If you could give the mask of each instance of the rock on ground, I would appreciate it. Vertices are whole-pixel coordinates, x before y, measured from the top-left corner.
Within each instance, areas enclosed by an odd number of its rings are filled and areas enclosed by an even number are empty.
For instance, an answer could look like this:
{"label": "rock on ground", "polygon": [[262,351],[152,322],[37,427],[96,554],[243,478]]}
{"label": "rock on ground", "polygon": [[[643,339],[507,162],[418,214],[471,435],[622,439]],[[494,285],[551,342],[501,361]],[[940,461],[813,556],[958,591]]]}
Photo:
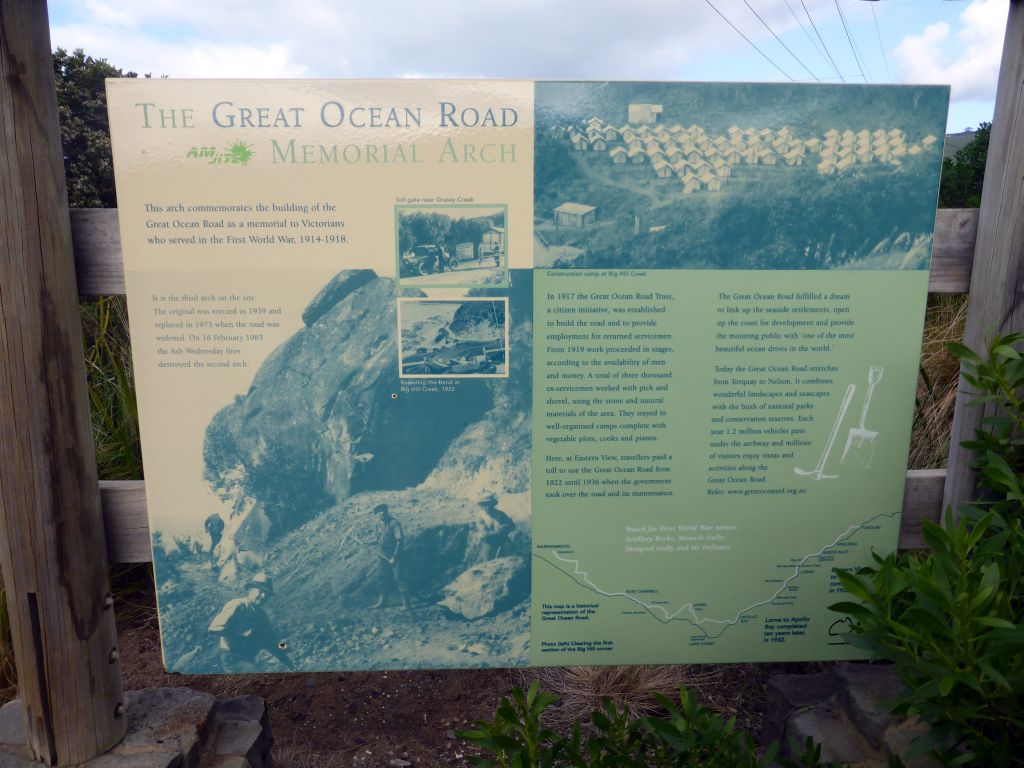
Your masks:
{"label": "rock on ground", "polygon": [[[268,768],[272,738],[263,700],[253,696],[219,701],[212,695],[186,688],[153,688],[126,692],[125,703],[128,720],[128,731],[120,743],[106,753],[84,764],[78,768]],[[30,761],[26,745],[25,714],[20,699],[0,707],[0,768],[39,768],[39,763]]]}

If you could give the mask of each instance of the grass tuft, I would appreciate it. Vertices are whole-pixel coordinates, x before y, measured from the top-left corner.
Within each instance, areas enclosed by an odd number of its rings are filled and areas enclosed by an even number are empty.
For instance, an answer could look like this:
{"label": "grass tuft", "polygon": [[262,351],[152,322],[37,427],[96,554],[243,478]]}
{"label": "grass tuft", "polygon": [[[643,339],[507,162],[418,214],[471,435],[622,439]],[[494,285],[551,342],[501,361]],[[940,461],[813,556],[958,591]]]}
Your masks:
{"label": "grass tuft", "polygon": [[916,397],[913,430],[908,463],[910,469],[942,468],[947,467],[954,407],[956,401],[959,376],[959,362],[946,350],[949,342],[962,342],[967,313],[968,301],[966,295],[930,295],[927,307]]}
{"label": "grass tuft", "polygon": [[587,667],[554,667],[513,671],[514,683],[527,687],[533,679],[538,679],[542,690],[559,697],[559,702],[544,713],[546,726],[565,734],[582,714],[586,724],[588,713],[600,708],[602,700],[607,697],[620,705],[627,704],[632,714],[637,717],[659,714],[662,710],[655,697],[659,693],[671,699],[678,696],[681,684],[694,690],[702,703],[726,717],[736,716],[738,726],[756,733],[760,727],[759,707],[751,704],[763,698],[763,685],[771,665],[735,664],[713,665],[654,665]]}
{"label": "grass tuft", "polygon": [[92,423],[99,478],[105,480],[129,480],[143,478],[137,409],[126,302],[124,296],[106,296],[83,302],[80,306]]}

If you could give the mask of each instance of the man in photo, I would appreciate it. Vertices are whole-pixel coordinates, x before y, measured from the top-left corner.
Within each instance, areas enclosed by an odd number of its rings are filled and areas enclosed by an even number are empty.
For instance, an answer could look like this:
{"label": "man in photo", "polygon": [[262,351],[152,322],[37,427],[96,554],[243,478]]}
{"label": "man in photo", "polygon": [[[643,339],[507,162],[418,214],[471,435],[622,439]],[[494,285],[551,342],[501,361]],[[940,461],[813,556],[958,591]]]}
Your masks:
{"label": "man in photo", "polygon": [[258,572],[245,584],[247,591],[246,595],[228,601],[207,627],[210,632],[219,635],[219,646],[224,671],[233,672],[254,672],[261,671],[256,657],[265,650],[275,657],[288,669],[294,668],[294,664],[284,649],[276,642],[274,629],[266,612],[262,605],[268,595],[273,594],[272,580],[265,572]]}
{"label": "man in photo", "polygon": [[445,250],[443,241],[438,240],[435,244],[437,255],[437,273],[445,273]]}
{"label": "man in photo", "polygon": [[211,563],[216,563],[218,553],[217,548],[221,540],[225,526],[223,519],[219,514],[213,513],[207,517],[204,523],[204,528],[210,539],[210,544],[209,555]]}
{"label": "man in photo", "polygon": [[492,493],[487,493],[479,499],[474,531],[471,538],[475,539],[476,562],[480,563],[500,557],[517,528],[514,522],[503,510],[499,510],[497,497]]}
{"label": "man in photo", "polygon": [[374,507],[373,513],[377,518],[375,529],[375,552],[377,556],[379,597],[372,607],[377,608],[387,606],[389,594],[398,593],[402,611],[409,609],[401,579],[401,558],[404,541],[403,531],[399,522],[391,516],[388,504],[380,503]]}

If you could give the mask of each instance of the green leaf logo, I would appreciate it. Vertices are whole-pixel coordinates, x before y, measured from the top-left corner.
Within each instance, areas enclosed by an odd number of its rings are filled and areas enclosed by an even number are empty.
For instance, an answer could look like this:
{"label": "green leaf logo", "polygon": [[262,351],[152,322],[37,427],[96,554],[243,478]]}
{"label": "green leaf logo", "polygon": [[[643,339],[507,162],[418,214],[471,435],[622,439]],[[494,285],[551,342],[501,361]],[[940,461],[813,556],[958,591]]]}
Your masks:
{"label": "green leaf logo", "polygon": [[237,140],[225,151],[232,162],[244,165],[248,164],[254,156],[254,151],[250,145],[246,141]]}

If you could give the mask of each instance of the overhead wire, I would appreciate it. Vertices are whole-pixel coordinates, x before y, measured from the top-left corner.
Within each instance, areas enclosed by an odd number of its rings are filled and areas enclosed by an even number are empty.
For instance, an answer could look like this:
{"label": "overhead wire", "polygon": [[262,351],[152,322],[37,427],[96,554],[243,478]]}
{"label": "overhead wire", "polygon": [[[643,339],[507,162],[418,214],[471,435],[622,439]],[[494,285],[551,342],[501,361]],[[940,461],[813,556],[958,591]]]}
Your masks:
{"label": "overhead wire", "polygon": [[[841,79],[842,75],[836,75],[830,76],[821,77],[819,81],[821,82],[832,81]],[[809,79],[802,79],[795,82],[808,83],[813,81]],[[855,74],[849,74],[846,76],[853,78],[859,77]]]}
{"label": "overhead wire", "polygon": [[[867,80],[874,81],[874,76],[869,66],[868,59],[861,50],[857,39],[856,28],[854,27],[850,29],[851,37],[856,54],[860,59],[866,72]],[[874,2],[878,0],[868,0],[868,2]]]}
{"label": "overhead wire", "polygon": [[805,24],[793,8],[789,0],[784,0],[788,10],[796,21],[807,38],[811,43],[815,50],[825,63],[826,65],[831,66],[831,63],[818,43],[810,33]]}
{"label": "overhead wire", "polygon": [[784,70],[751,40],[737,27],[709,0],[704,0],[723,20],[763,57],[792,82],[797,81]]}
{"label": "overhead wire", "polygon": [[743,0],[745,4],[767,30],[802,68],[816,81],[820,80],[793,52],[782,40],[755,9],[748,0]]}
{"label": "overhead wire", "polygon": [[834,70],[842,81],[846,82],[845,78],[842,74],[823,39],[817,27],[806,6],[805,0],[800,0],[801,5],[828,57],[832,64]]}
{"label": "overhead wire", "polygon": [[853,41],[843,13],[839,4],[838,0],[833,0],[842,23],[845,33],[856,63],[860,72],[861,77],[867,82],[868,79],[865,73]]}
{"label": "overhead wire", "polygon": [[876,34],[884,63],[888,81],[892,84],[892,77],[887,58],[887,54],[882,41],[877,17],[875,10],[874,5],[871,5],[871,10],[875,28]]}

